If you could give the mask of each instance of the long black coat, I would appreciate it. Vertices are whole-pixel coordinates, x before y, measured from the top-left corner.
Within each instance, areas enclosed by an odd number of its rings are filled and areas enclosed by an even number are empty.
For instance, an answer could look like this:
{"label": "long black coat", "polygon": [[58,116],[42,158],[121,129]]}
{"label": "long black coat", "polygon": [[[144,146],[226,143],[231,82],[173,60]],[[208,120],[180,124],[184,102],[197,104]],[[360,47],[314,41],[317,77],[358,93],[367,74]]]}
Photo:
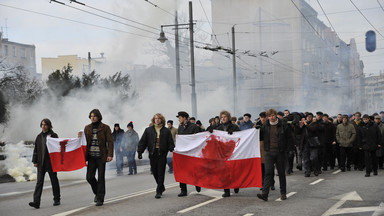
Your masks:
{"label": "long black coat", "polygon": [[359,138],[358,143],[359,147],[365,150],[372,151],[374,151],[378,149],[378,145],[381,145],[381,133],[379,128],[376,124],[371,121],[368,122],[368,123],[359,127]]}
{"label": "long black coat", "polygon": [[46,172],[47,171],[52,172],[52,168],[48,151],[46,144],[46,140],[47,136],[49,136],[53,138],[58,138],[57,134],[51,130],[50,130],[46,133],[41,132],[39,135],[37,135],[34,145],[35,144],[32,158],[32,162],[37,165],[38,169],[42,169],[44,168]]}
{"label": "long black coat", "polygon": [[[156,126],[151,126],[147,128],[146,128],[139,142],[138,147],[138,151],[137,149],[138,154],[142,154],[148,147],[149,154],[150,159],[153,155],[155,150],[157,137],[157,133],[155,127]],[[169,129],[163,126],[160,130],[159,143],[159,152],[160,156],[166,157],[168,152],[169,151],[173,151],[175,146],[174,143],[172,135]]]}

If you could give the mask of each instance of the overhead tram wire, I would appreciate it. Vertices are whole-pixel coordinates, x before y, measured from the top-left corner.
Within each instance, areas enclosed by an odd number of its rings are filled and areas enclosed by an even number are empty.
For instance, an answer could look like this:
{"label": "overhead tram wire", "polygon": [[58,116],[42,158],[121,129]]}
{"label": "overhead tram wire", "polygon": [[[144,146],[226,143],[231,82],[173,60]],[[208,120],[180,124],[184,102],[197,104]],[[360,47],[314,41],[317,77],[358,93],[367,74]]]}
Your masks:
{"label": "overhead tram wire", "polygon": [[202,8],[208,23],[212,31],[212,35],[213,33],[214,38],[216,41],[217,45],[221,46],[220,45],[220,44],[214,31],[212,25],[209,21],[208,17],[204,8],[201,2],[201,0],[199,0],[200,4]]}
{"label": "overhead tram wire", "polygon": [[352,0],[350,0],[350,1],[359,12],[371,26],[372,27],[376,30],[376,32],[382,36],[384,39],[384,37],[374,25],[373,27],[373,25],[367,18],[360,10],[354,3]]}
{"label": "overhead tram wire", "polygon": [[378,3],[383,11],[384,13],[384,9],[379,0],[377,0]]}
{"label": "overhead tram wire", "polygon": [[120,32],[130,34],[146,38],[154,39],[151,37],[142,35],[134,33],[112,28],[102,26],[93,24],[70,19],[53,15],[43,13],[26,9],[16,7],[2,4],[0,2],[0,6],[2,6],[14,9],[31,13],[49,17],[63,20],[81,24],[95,27],[110,30]]}
{"label": "overhead tram wire", "polygon": [[70,3],[76,3],[83,6],[90,8],[94,10],[108,14],[112,16],[114,16],[128,21],[132,22],[136,24],[142,25],[149,28],[156,30],[160,30],[161,29],[151,26],[150,26],[146,24],[138,22],[134,20],[111,13],[107,11],[102,10],[91,6],[84,3],[80,2],[76,0],[70,0]]}
{"label": "overhead tram wire", "polygon": [[317,2],[325,16],[328,21],[330,25],[334,31],[337,37],[339,38],[338,34],[337,34],[336,30],[332,24],[330,20],[324,10],[322,6],[319,1],[320,0],[317,0]]}
{"label": "overhead tram wire", "polygon": [[169,14],[174,17],[175,15],[164,9],[153,3],[148,0],[143,0],[145,1],[157,8],[158,8],[163,11]]}
{"label": "overhead tram wire", "polygon": [[[323,43],[327,45],[323,38],[322,38],[320,34],[316,29],[309,21],[307,18],[299,8],[294,2],[293,0],[291,0],[291,1],[296,8],[300,13],[302,16],[307,22],[316,33],[317,36],[318,34],[318,36],[323,42]],[[336,56],[338,54],[333,50],[330,48],[329,48],[331,51],[335,53]]]}
{"label": "overhead tram wire", "polygon": [[139,27],[135,26],[122,22],[121,22],[117,20],[106,17],[95,13],[91,12],[78,8],[71,6],[59,1],[55,0],[50,0],[50,2],[54,2],[67,7],[84,12],[92,15],[106,19],[121,24],[143,31],[153,34],[158,35],[158,33],[147,30]]}

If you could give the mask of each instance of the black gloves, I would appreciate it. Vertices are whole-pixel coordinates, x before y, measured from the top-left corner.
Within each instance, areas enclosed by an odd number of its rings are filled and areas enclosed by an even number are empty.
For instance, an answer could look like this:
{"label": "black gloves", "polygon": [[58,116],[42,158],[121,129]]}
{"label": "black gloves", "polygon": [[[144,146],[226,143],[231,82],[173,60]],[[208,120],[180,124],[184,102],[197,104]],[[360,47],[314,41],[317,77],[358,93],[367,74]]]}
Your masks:
{"label": "black gloves", "polygon": [[213,133],[213,128],[210,128],[208,131],[211,133]]}
{"label": "black gloves", "polygon": [[140,152],[138,155],[138,159],[142,159],[142,154]]}
{"label": "black gloves", "polygon": [[230,129],[226,132],[228,132],[228,134],[232,135],[233,134],[233,130]]}

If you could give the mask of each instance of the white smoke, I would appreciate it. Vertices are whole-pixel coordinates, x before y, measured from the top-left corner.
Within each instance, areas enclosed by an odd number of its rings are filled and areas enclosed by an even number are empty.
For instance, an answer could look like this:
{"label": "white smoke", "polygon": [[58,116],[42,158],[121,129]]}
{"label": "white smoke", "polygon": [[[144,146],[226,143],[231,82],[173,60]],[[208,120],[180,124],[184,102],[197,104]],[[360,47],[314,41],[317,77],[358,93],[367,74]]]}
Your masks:
{"label": "white smoke", "polygon": [[35,168],[33,166],[30,159],[28,161],[28,156],[32,155],[33,148],[27,148],[23,141],[22,141],[15,144],[9,144],[9,143],[5,145],[5,151],[6,157],[5,164],[7,171],[7,173],[13,177],[16,181],[17,182],[22,182],[32,180],[36,180],[36,173],[34,172]]}

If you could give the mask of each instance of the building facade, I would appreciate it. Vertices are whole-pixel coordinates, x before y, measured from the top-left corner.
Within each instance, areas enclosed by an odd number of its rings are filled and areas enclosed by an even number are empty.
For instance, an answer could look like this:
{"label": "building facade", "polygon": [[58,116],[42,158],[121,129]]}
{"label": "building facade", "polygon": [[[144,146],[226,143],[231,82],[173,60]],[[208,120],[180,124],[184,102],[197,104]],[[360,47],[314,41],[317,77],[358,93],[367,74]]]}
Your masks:
{"label": "building facade", "polygon": [[101,53],[101,56],[96,58],[91,58],[89,53],[89,58],[83,58],[79,57],[76,55],[65,55],[59,56],[56,58],[42,58],[42,80],[45,81],[47,80],[49,75],[55,71],[57,70],[61,70],[69,64],[72,66],[73,72],[72,70],[72,75],[76,76],[81,77],[83,73],[87,73],[93,70],[98,70],[101,66],[106,60],[103,53]]}
{"label": "building facade", "polygon": [[10,41],[6,38],[3,38],[3,35],[0,31],[0,63],[7,67],[17,67],[22,66],[25,72],[33,78],[37,77],[36,70],[36,63],[35,50],[35,46],[33,45],[24,44]]}
{"label": "building facade", "polygon": [[[356,45],[354,39],[347,43],[338,38],[337,34],[317,18],[318,13],[304,0],[295,1],[299,10],[289,1],[277,1],[262,0],[258,1],[248,0],[212,0],[212,23],[214,32],[221,47],[232,48],[230,29],[235,26],[237,64],[238,78],[238,94],[239,104],[243,104],[245,110],[258,112],[273,107],[279,110],[287,109],[301,111],[315,111],[322,110],[330,113],[337,112],[343,112],[347,113],[362,109],[361,100],[364,93],[364,86],[363,65],[357,52]],[[214,65],[226,65],[226,69],[231,73],[232,67],[232,61],[221,54],[213,56]]]}

